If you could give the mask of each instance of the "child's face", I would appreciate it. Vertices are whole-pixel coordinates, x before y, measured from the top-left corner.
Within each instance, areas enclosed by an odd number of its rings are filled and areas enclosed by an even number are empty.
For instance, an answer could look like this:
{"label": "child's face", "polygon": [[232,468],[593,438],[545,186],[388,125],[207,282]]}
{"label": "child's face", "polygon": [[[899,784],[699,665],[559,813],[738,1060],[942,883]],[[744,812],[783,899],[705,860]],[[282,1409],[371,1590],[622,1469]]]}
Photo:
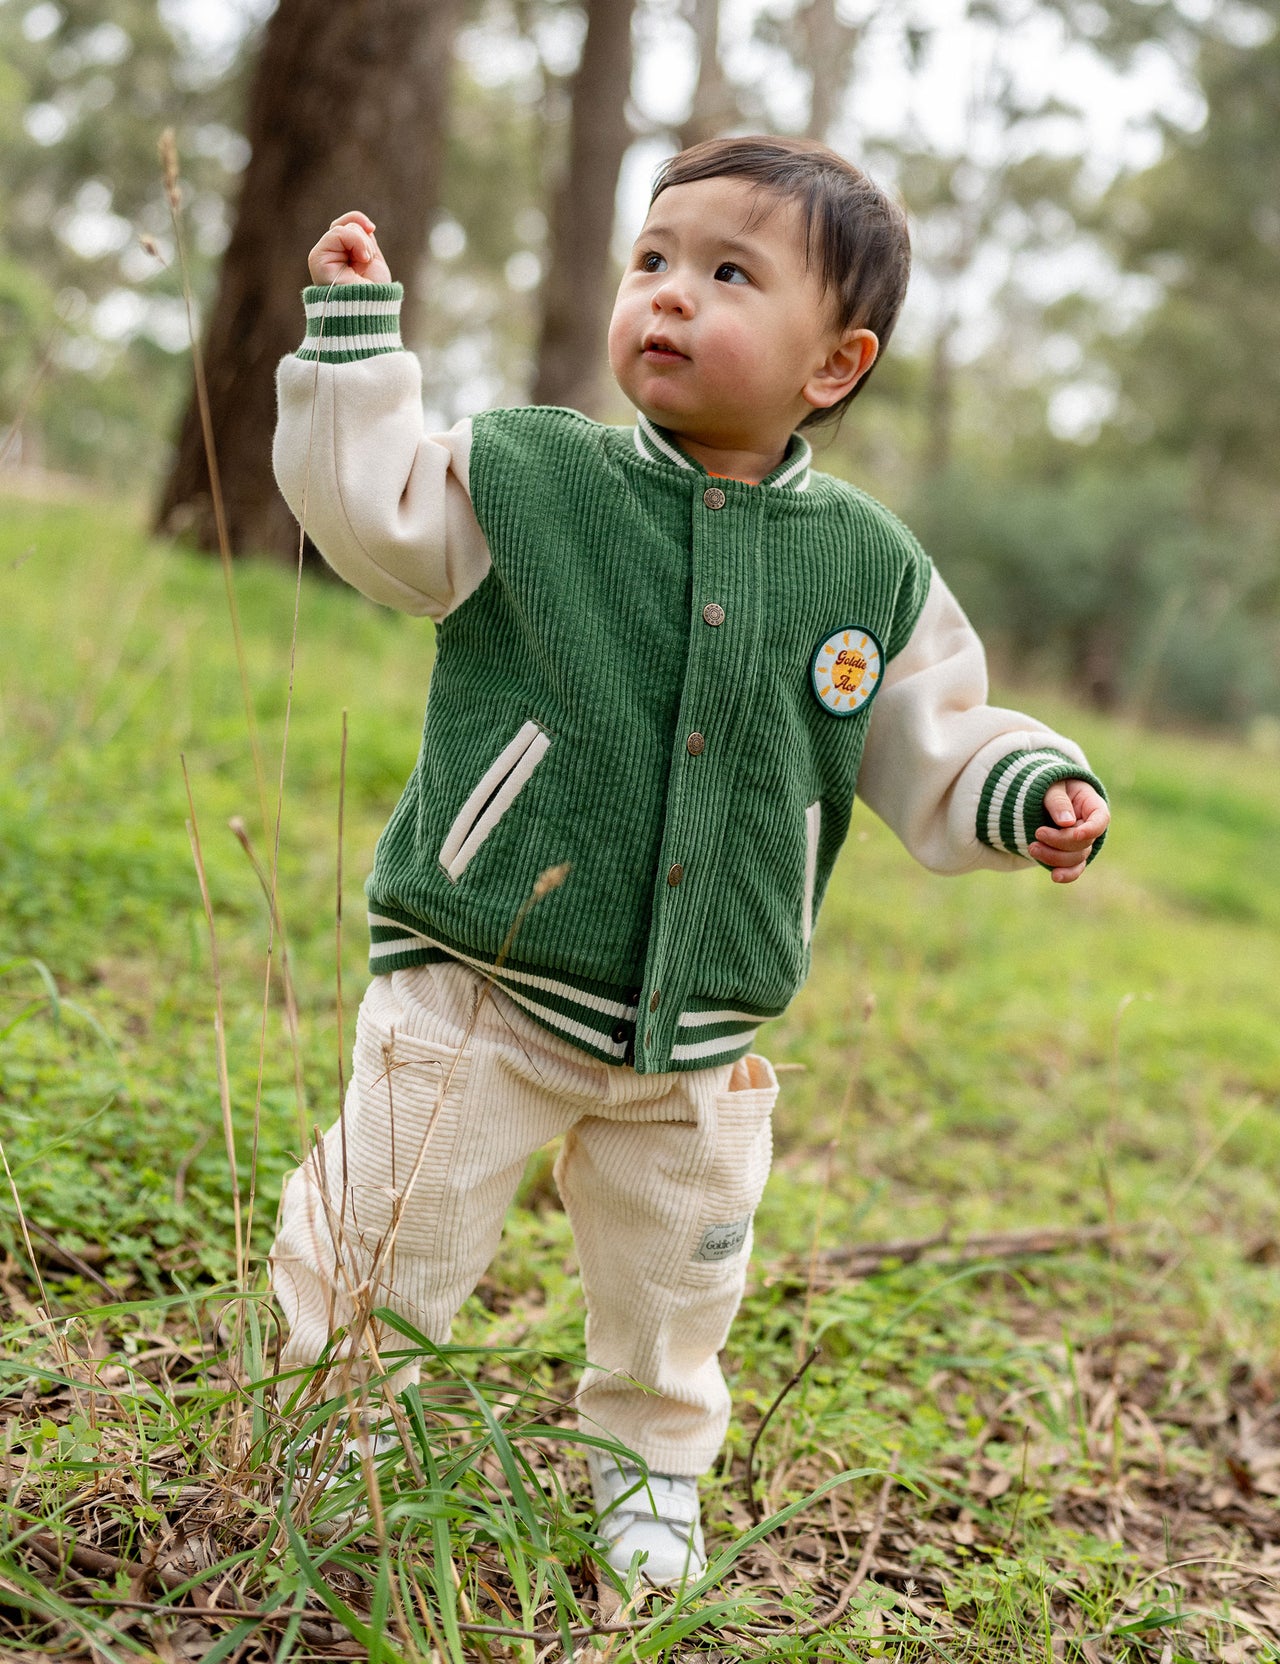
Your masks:
{"label": "child's face", "polygon": [[798,205],[730,176],[669,187],[657,198],[637,239],[616,298],[609,333],[610,362],[617,381],[632,403],[654,422],[704,446],[745,450],[779,448],[805,415],[842,397],[874,359],[876,337],[864,329],[841,335],[834,325],[832,304],[817,274],[805,264],[803,226]]}

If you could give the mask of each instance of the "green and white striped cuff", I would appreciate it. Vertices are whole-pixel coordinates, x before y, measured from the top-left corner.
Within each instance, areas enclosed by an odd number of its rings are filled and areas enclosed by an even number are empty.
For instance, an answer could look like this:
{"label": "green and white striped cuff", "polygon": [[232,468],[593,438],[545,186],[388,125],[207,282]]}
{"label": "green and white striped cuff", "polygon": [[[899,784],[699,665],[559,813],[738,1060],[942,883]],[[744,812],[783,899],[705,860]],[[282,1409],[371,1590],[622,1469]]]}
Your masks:
{"label": "green and white striped cuff", "polygon": [[[1026,858],[1039,826],[1052,824],[1044,809],[1045,794],[1054,783],[1071,778],[1087,781],[1105,798],[1105,790],[1099,778],[1058,749],[1018,750],[1002,758],[989,774],[979,799],[976,830],[977,839],[988,847]],[[1094,845],[1088,860],[1094,859],[1105,839],[1105,833]]]}
{"label": "green and white striped cuff", "polygon": [[404,287],[399,283],[356,283],[307,286],[302,293],[306,316],[306,335],[295,356],[305,361],[333,363],[353,362],[403,349],[398,323]]}

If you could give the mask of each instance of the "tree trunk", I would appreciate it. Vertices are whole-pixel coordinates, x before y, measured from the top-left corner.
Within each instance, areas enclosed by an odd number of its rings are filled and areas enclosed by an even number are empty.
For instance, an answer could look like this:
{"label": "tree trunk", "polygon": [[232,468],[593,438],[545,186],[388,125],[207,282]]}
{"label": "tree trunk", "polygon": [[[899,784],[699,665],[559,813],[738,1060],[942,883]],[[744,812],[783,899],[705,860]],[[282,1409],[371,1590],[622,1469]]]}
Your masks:
{"label": "tree trunk", "polygon": [[630,136],[626,112],[632,69],[631,29],[635,0],[587,0],[588,27],[580,62],[573,79],[568,162],[553,210],[551,252],[543,286],[543,310],[533,402],[570,406],[593,416],[600,408],[600,384],[611,295],[610,250],[618,176]]}
{"label": "tree trunk", "polygon": [[934,477],[946,471],[952,459],[955,415],[955,376],[950,344],[957,326],[957,320],[947,312],[940,321],[935,333],[930,353],[929,364],[925,454],[923,460],[925,476]]}
{"label": "tree trunk", "polygon": [[721,135],[742,117],[736,95],[726,76],[720,57],[720,0],[694,0],[692,23],[698,46],[698,73],[689,115],[679,130],[678,139],[681,150]]}
{"label": "tree trunk", "polygon": [[837,15],[836,0],[811,0],[798,19],[803,30],[804,52],[811,79],[810,111],[806,131],[809,137],[826,143],[847,90],[853,56],[860,39],[861,29],[843,23]]}
{"label": "tree trunk", "polygon": [[[215,442],[232,551],[258,550],[291,561],[297,554],[297,525],[276,488],[271,467],[275,366],[303,337],[299,292],[307,280],[306,253],[338,213],[361,206],[377,223],[379,243],[411,301],[442,174],[450,65],[460,0],[362,0],[355,4],[321,0],[282,0],[270,20],[250,92],[245,132],[252,149],[205,339],[205,361]],[[205,453],[194,391],[180,428],[176,457],[156,512],[155,529],[211,550],[217,547]]]}

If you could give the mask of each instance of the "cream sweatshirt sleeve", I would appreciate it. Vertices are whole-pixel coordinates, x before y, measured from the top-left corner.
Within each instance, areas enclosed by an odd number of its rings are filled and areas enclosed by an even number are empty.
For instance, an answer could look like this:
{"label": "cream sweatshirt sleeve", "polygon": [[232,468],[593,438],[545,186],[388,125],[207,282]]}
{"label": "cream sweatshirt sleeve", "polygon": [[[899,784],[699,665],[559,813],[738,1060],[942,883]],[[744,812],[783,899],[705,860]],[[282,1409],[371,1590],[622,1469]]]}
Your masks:
{"label": "cream sweatshirt sleeve", "polygon": [[307,335],[298,351],[282,360],[277,371],[278,416],[272,462],[282,494],[322,555],[340,576],[374,600],[402,611],[440,619],[461,604],[481,583],[491,567],[488,546],[474,514],[469,491],[471,424],[465,419],[443,435],[424,432],[420,361],[401,346],[398,318],[403,290],[400,284],[353,284],[306,288]]}
{"label": "cream sweatshirt sleeve", "polygon": [[866,804],[891,827],[912,855],[936,873],[958,873],[980,868],[1008,869],[1031,865],[1027,850],[1038,826],[1048,821],[1043,809],[1044,792],[1057,780],[1081,777],[1103,791],[1078,745],[1024,715],[988,704],[987,668],[983,646],[952,593],[934,570],[926,602],[907,646],[891,662],[872,710],[858,788]]}

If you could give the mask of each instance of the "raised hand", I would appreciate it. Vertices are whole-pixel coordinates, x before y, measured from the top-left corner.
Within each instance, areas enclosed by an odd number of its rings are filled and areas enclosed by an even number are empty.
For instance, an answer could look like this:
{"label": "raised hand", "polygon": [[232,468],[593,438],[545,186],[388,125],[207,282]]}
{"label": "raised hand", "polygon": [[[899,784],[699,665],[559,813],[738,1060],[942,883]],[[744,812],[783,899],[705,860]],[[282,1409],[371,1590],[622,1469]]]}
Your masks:
{"label": "raised hand", "polygon": [[1090,851],[1109,823],[1109,812],[1106,802],[1092,786],[1078,778],[1054,783],[1045,794],[1044,807],[1054,824],[1038,827],[1035,841],[1028,847],[1031,857],[1051,870],[1051,877],[1055,883],[1072,883],[1084,873]]}
{"label": "raised hand", "polygon": [[313,284],[386,283],[391,281],[391,274],[377,243],[374,223],[360,209],[341,214],[311,250],[307,261]]}

